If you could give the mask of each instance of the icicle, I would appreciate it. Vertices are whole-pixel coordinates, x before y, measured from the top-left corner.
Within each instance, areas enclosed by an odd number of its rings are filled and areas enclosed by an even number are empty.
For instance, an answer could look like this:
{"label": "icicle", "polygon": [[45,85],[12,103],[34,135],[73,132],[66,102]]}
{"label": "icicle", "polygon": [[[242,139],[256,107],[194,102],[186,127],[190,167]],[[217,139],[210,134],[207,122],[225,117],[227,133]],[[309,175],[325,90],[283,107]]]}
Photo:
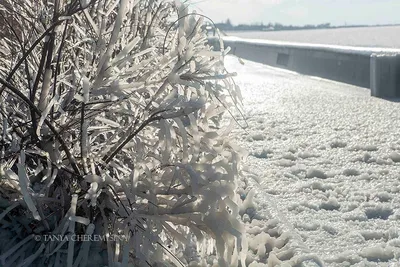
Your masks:
{"label": "icicle", "polygon": [[181,54],[182,54],[182,53],[185,48],[187,44],[187,41],[185,36],[182,36],[179,40],[178,49],[178,53]]}
{"label": "icicle", "polygon": [[72,215],[69,218],[69,220],[74,222],[79,223],[86,225],[88,225],[90,222],[90,220],[86,218],[80,216],[76,216]]}
{"label": "icicle", "polygon": [[[25,153],[22,149],[19,159],[19,161],[17,164],[18,172],[18,176],[20,185],[24,200],[28,207],[28,208],[32,213],[33,217],[37,220],[41,220],[41,218],[33,201],[31,196],[28,191],[28,180],[29,182],[25,168]],[[10,170],[6,171],[9,172],[13,172]]]}
{"label": "icicle", "polygon": [[48,188],[54,183],[55,179],[56,178],[58,173],[58,169],[54,169],[52,174],[51,178],[47,184],[47,188]]}
{"label": "icicle", "polygon": [[121,127],[122,126],[118,123],[114,121],[107,119],[103,117],[99,117],[99,116],[95,118],[96,120],[117,128]]}
{"label": "icicle", "polygon": [[38,108],[40,111],[44,111],[47,105],[48,100],[50,91],[50,86],[52,74],[52,70],[50,69],[46,69],[44,76],[40,98],[38,106]]}
{"label": "icicle", "polygon": [[82,125],[82,129],[81,144],[81,149],[82,159],[86,174],[88,172],[87,157],[88,157],[89,145],[88,138],[89,140],[88,133],[88,128],[89,124],[87,120],[85,120]]}
{"label": "icicle", "polygon": [[120,53],[118,53],[113,60],[113,62],[117,62],[119,61],[128,55],[134,47],[138,44],[141,39],[141,38],[137,36],[130,42],[126,45]]}
{"label": "icicle", "polygon": [[89,101],[90,89],[90,83],[88,78],[87,77],[83,77],[83,86],[82,84],[83,92],[83,101],[86,105]]}
{"label": "icicle", "polygon": [[[89,239],[84,241],[82,246],[77,257],[73,266],[74,267],[83,266],[87,266],[87,263],[89,251],[91,243],[91,240]],[[95,225],[93,224],[89,224],[84,235],[90,237],[94,233],[95,227]]]}
{"label": "icicle", "polygon": [[180,134],[181,132],[182,142],[182,151],[183,149],[182,163],[184,164],[188,163],[188,138],[186,130],[182,122],[179,118],[174,118],[174,120],[177,124],[179,128]]}
{"label": "icicle", "polygon": [[[74,242],[73,238],[70,238],[68,243],[67,262],[67,267],[73,267],[74,249]],[[76,214],[76,209],[78,197],[78,195],[74,194],[73,196],[72,194],[71,206],[69,212],[70,216],[75,216]],[[69,224],[69,235],[70,237],[75,234],[75,222],[71,221]]]}
{"label": "icicle", "polygon": [[97,182],[92,182],[90,186],[90,188],[85,196],[85,199],[90,199],[90,205],[95,206],[96,204],[97,198],[100,191],[101,193],[101,190],[98,191],[98,187],[99,187]]}

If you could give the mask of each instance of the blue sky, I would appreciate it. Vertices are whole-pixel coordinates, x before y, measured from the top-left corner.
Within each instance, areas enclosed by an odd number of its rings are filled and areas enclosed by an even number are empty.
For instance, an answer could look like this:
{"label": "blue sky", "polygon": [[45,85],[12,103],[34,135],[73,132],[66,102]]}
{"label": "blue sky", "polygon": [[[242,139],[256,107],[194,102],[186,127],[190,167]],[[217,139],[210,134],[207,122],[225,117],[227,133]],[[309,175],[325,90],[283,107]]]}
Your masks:
{"label": "blue sky", "polygon": [[400,0],[191,0],[192,7],[199,12],[209,16],[216,22],[220,22],[230,18],[233,24],[259,22],[277,22],[285,24],[301,25],[308,24],[318,24],[330,22],[334,25],[355,24],[389,24],[400,23]]}

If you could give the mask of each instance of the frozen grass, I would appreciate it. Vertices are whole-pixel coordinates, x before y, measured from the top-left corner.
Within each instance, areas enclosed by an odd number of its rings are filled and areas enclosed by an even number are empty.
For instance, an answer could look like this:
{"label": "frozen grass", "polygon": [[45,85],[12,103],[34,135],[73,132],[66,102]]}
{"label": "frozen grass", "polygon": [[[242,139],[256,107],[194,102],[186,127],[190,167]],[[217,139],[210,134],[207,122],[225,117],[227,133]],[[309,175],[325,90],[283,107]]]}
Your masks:
{"label": "frozen grass", "polygon": [[203,17],[188,13],[188,8],[177,1],[130,0],[68,1],[5,0],[0,2],[2,37],[0,41],[0,132],[1,138],[0,225],[0,266],[187,266],[205,259],[206,263],[221,266],[244,264],[247,249],[243,226],[239,219],[240,197],[235,193],[242,155],[239,148],[227,137],[231,129],[219,121],[224,111],[240,109],[240,91],[224,67],[225,50],[214,52],[206,44],[206,34],[202,31]]}

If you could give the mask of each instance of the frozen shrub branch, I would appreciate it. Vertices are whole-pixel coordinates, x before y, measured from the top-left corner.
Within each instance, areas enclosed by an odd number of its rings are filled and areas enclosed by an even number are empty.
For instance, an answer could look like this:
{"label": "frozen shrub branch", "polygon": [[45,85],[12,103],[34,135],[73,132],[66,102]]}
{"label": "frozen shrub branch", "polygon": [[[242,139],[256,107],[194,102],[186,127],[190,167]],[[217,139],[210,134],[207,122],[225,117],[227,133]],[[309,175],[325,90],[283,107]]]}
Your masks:
{"label": "frozen shrub branch", "polygon": [[[0,205],[1,238],[11,241],[5,246],[0,246],[0,265],[13,266],[24,262],[37,266],[87,266],[87,255],[101,255],[90,260],[91,264],[114,266],[187,266],[191,261],[198,262],[211,254],[219,266],[245,266],[246,242],[242,236],[243,228],[239,220],[238,196],[236,192],[236,181],[242,156],[228,137],[229,130],[221,119],[224,112],[232,108],[240,108],[241,100],[240,91],[222,64],[229,49],[214,52],[206,43],[207,35],[202,29],[203,16],[188,13],[186,6],[177,1],[139,0],[60,1],[5,0],[0,3],[0,20],[7,21],[6,36],[0,40],[0,97],[0,172]],[[110,240],[83,242],[72,240],[72,235],[127,236],[128,240]],[[32,238],[43,234],[62,235],[68,239],[54,242]]]}

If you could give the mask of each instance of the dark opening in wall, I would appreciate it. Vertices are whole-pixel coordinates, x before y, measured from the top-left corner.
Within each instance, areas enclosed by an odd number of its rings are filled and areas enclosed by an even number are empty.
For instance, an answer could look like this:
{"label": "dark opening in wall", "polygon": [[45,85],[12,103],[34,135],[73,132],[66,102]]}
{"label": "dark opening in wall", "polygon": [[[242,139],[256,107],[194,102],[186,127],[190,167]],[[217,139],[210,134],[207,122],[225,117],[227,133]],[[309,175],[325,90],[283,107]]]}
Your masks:
{"label": "dark opening in wall", "polygon": [[278,53],[277,61],[277,65],[286,66],[284,67],[288,66],[289,59],[289,55],[288,54]]}

